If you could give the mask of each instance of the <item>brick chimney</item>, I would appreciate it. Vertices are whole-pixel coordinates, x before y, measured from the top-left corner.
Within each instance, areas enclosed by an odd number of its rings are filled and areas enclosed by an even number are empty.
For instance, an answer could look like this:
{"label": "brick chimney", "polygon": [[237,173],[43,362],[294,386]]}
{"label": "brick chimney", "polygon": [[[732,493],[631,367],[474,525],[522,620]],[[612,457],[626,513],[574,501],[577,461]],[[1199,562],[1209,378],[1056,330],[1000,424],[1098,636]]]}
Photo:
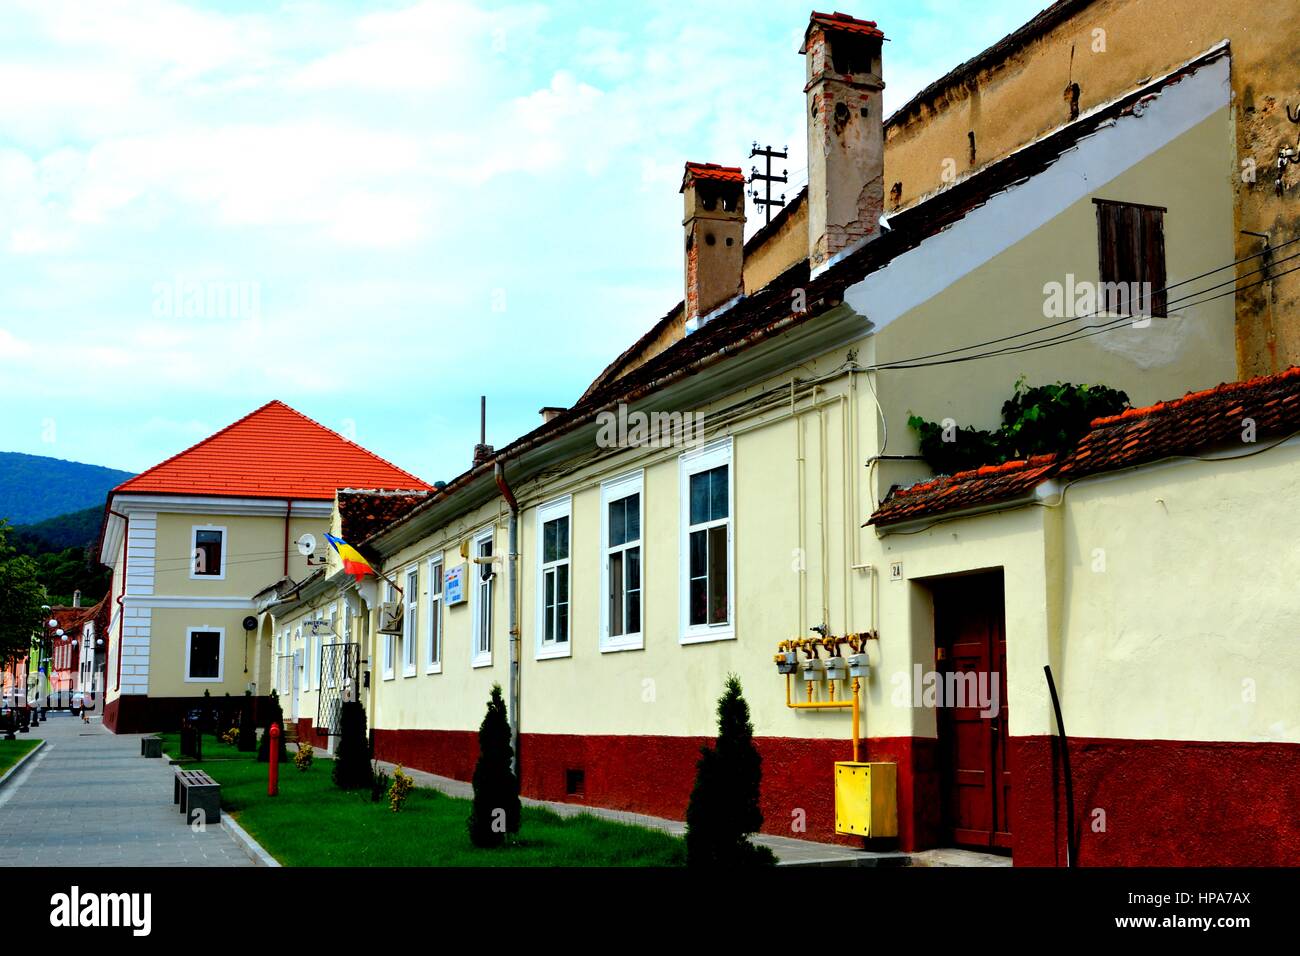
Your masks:
{"label": "brick chimney", "polygon": [[807,62],[809,267],[816,274],[836,254],[878,234],[884,200],[883,171],[884,151],[881,62],[883,35],[873,21],[862,21],[842,13],[827,14],[813,12],[800,50]]}
{"label": "brick chimney", "polygon": [[685,320],[689,323],[709,314],[743,292],[742,281],[745,177],[740,168],[687,162],[680,192],[684,195],[685,259]]}

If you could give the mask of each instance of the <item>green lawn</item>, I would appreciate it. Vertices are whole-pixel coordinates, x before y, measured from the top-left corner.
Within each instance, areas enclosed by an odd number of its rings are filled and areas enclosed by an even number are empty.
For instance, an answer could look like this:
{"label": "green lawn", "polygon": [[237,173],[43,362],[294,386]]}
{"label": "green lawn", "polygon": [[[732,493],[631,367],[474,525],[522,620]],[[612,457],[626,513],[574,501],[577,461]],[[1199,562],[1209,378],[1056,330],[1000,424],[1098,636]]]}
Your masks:
{"label": "green lawn", "polygon": [[[208,736],[203,742],[204,762],[186,764],[204,769],[222,784],[222,805],[270,853],[285,866],[676,866],[685,864],[684,841],[661,832],[604,821],[587,815],[566,819],[548,810],[524,807],[518,843],[506,848],[485,851],[471,846],[465,829],[471,803],[424,788],[414,789],[400,813],[393,813],[385,802],[371,803],[368,792],[343,792],[332,786],[331,761],[319,758],[308,772],[299,772],[290,761],[281,766],[279,796],[266,796],[267,766]],[[179,735],[165,733],[163,749],[175,758],[179,753]]]}
{"label": "green lawn", "polygon": [[0,777],[26,754],[37,747],[40,740],[20,737],[13,741],[0,740]]}

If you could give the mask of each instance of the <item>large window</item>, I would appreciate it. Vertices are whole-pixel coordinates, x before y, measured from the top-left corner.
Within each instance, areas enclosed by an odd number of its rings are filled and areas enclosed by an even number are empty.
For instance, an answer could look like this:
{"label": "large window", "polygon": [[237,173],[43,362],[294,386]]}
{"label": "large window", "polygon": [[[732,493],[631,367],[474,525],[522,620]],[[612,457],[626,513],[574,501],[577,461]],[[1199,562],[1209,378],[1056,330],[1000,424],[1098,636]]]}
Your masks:
{"label": "large window", "polygon": [[1161,207],[1094,199],[1097,211],[1100,277],[1102,284],[1098,309],[1106,313],[1151,316],[1167,316],[1166,271],[1163,222],[1165,208]]}
{"label": "large window", "polygon": [[[329,613],[329,634],[326,639],[328,644],[333,644],[341,639],[337,628],[338,616],[338,605],[331,605]],[[335,663],[323,677],[328,683],[329,688],[335,688],[335,676],[334,671],[339,664]],[[347,624],[347,614],[345,608],[344,621],[346,630]]]}
{"label": "large window", "polygon": [[476,560],[472,565],[473,647],[472,667],[492,665],[493,604],[495,576],[491,559],[493,555],[493,529],[489,528],[474,536],[471,553]]}
{"label": "large window", "polygon": [[733,600],[732,513],[732,446],[729,439],[681,456],[682,538],[682,601],[683,615],[682,642],[690,642],[734,637]]}
{"label": "large window", "polygon": [[[382,678],[388,680],[394,678],[395,642],[395,635],[388,633],[383,633],[383,659]],[[391,603],[396,601],[396,592],[392,584],[387,584],[385,602]],[[381,620],[378,626],[386,626],[388,622]],[[380,617],[384,613],[381,608]]]}
{"label": "large window", "polygon": [[226,529],[212,526],[204,526],[192,528],[192,555],[191,578],[223,579],[225,575],[225,549],[224,545]]}
{"label": "large window", "polygon": [[603,567],[601,631],[601,649],[611,651],[642,648],[642,557],[643,477],[641,472],[604,483],[601,487]]}
{"label": "large window", "polygon": [[409,677],[416,675],[417,644],[418,640],[418,612],[419,600],[418,577],[418,566],[413,566],[406,573],[404,626],[403,631],[403,675]]}
{"label": "large window", "polygon": [[220,682],[223,677],[224,653],[224,630],[220,628],[198,627],[187,629],[186,646],[186,681],[193,682],[203,681]]}
{"label": "large window", "polygon": [[570,603],[571,563],[570,559],[571,497],[565,497],[539,507],[537,513],[539,568],[538,591],[539,595],[538,658],[568,656],[570,652]]}
{"label": "large window", "polygon": [[442,617],[443,599],[443,574],[444,564],[441,556],[428,560],[427,571],[428,612],[426,662],[426,673],[439,673],[441,669],[443,621]]}

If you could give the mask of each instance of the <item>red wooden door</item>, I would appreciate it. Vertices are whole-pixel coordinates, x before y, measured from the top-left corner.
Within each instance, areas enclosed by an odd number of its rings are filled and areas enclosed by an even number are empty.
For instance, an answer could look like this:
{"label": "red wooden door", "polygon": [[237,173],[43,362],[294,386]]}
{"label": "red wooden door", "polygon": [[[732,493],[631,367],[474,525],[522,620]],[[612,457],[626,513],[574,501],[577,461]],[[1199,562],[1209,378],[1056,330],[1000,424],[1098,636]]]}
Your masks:
{"label": "red wooden door", "polygon": [[942,582],[934,588],[937,656],[945,694],[939,712],[940,749],[943,755],[945,827],[952,842],[963,846],[1008,848],[1013,844],[1009,816],[1011,778],[1008,765],[1004,607],[1002,575],[998,573],[974,575]]}

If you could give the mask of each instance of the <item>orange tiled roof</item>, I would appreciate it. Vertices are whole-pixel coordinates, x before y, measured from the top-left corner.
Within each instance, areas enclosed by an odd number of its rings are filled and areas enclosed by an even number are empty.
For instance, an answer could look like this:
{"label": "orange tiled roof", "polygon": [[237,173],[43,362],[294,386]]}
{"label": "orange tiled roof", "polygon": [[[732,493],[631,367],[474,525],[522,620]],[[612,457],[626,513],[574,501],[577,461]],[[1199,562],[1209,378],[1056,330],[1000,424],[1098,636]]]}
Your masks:
{"label": "orange tiled roof", "polygon": [[342,538],[351,544],[356,545],[364,541],[377,529],[397,519],[428,498],[428,491],[398,491],[382,492],[352,489],[338,492],[338,509],[340,514]]}
{"label": "orange tiled roof", "polygon": [[1093,420],[1091,428],[1068,453],[1044,456],[966,471],[895,490],[872,515],[867,524],[884,525],[1006,501],[1026,493],[1053,476],[1069,480],[1100,472],[1117,470],[1243,442],[1245,419],[1252,419],[1256,437],[1300,432],[1300,367],[1292,367],[1283,372],[1191,393],[1181,398]]}
{"label": "orange tiled roof", "polygon": [[875,21],[862,20],[839,12],[829,14],[813,11],[809,19],[824,27],[845,32],[884,37],[883,31],[879,30]]}
{"label": "orange tiled roof", "polygon": [[728,167],[713,163],[702,163],[686,162],[682,186],[680,191],[684,191],[688,181],[692,179],[731,182],[745,182],[745,177],[740,167]]}
{"label": "orange tiled roof", "polygon": [[195,445],[119,485],[111,492],[332,500],[337,489],[346,487],[430,489],[425,482],[278,401],[272,401]]}

